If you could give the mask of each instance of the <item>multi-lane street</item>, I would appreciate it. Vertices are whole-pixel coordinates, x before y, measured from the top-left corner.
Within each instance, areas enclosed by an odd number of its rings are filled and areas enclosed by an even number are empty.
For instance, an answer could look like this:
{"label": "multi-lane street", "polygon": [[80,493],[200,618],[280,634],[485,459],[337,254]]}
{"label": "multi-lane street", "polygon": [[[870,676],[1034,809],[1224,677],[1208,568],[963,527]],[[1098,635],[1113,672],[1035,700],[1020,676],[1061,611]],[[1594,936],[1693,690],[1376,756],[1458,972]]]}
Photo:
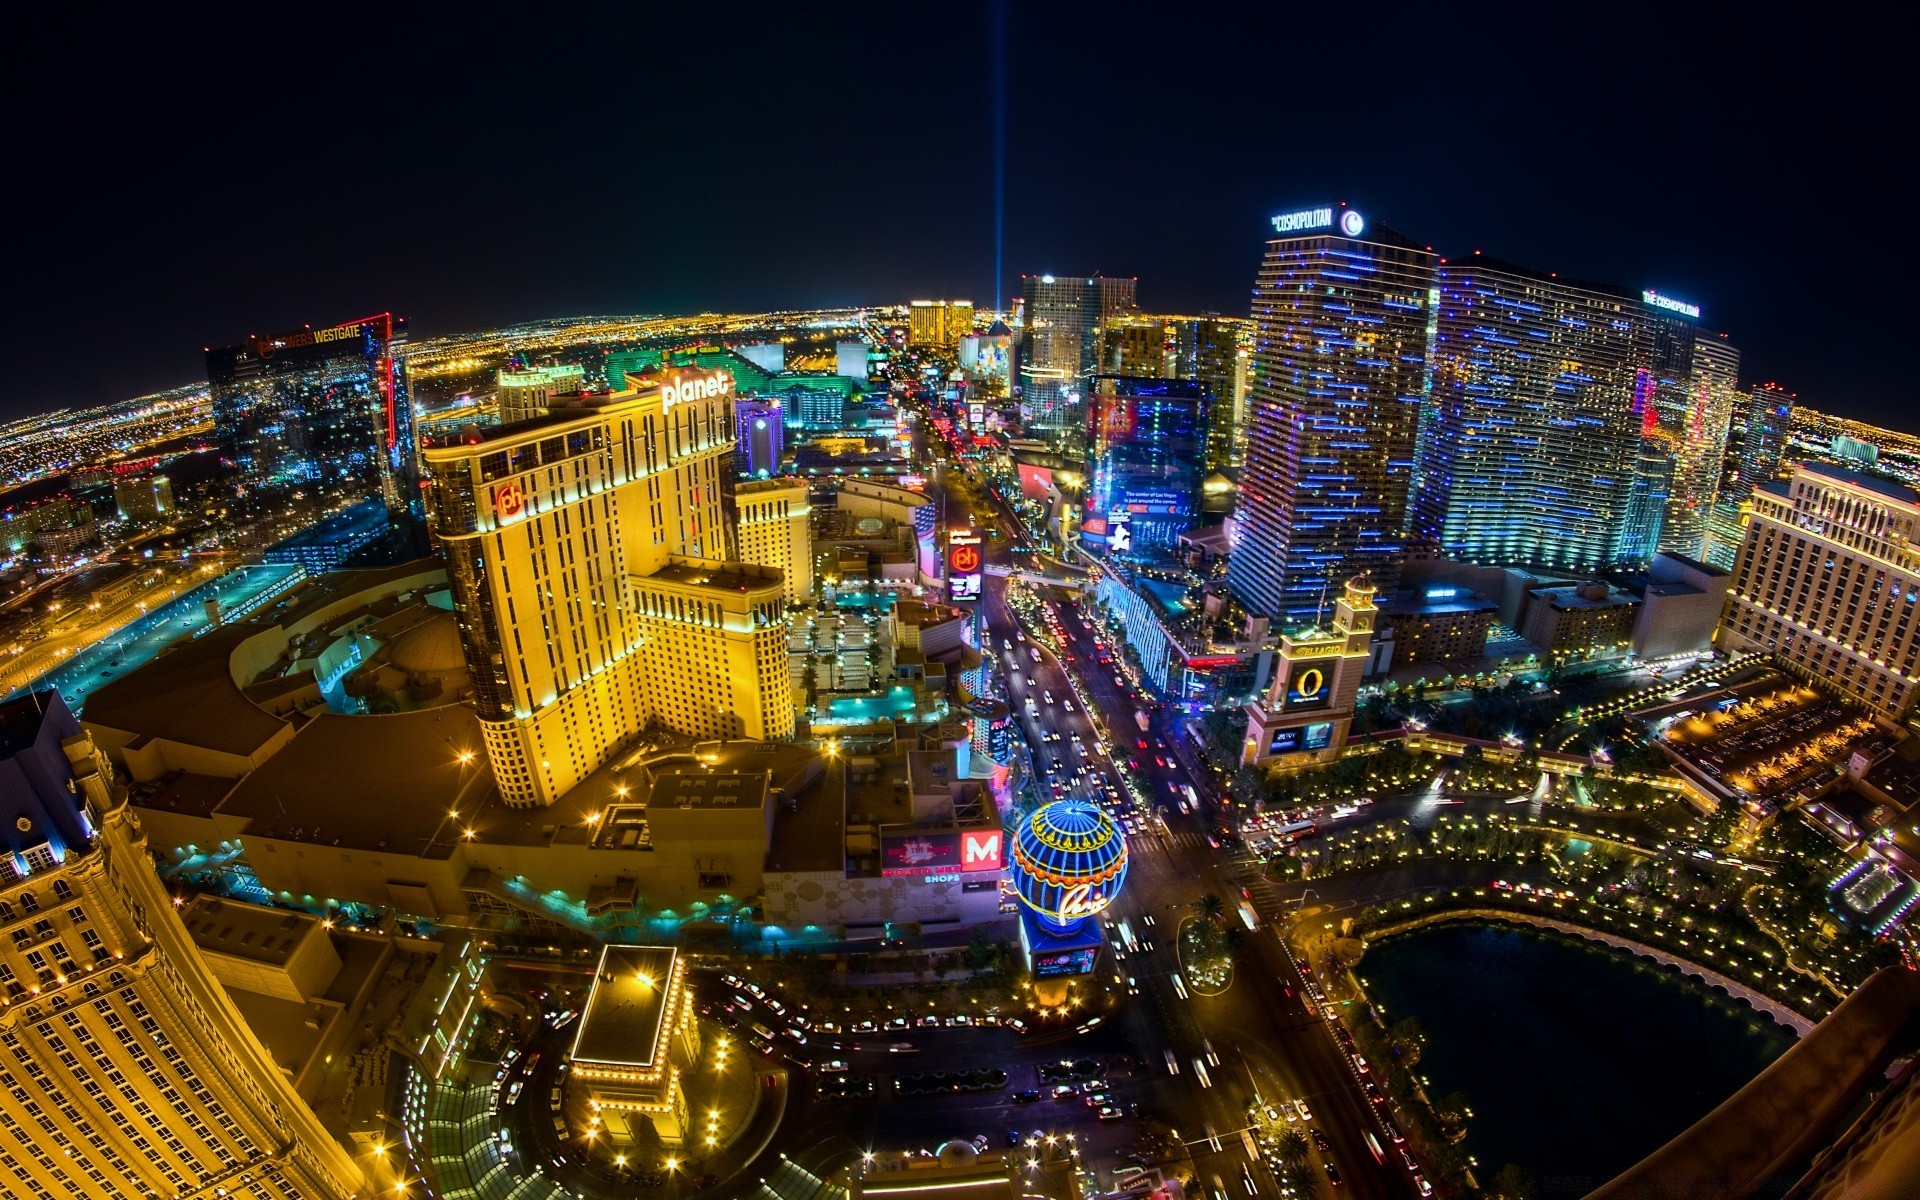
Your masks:
{"label": "multi-lane street", "polygon": [[[1109,1029],[1094,1032],[1138,1050],[1141,1074],[1126,1085],[1131,1109],[1170,1124],[1187,1144],[1200,1182],[1229,1196],[1281,1194],[1249,1131],[1251,1106],[1304,1100],[1329,1148],[1315,1153],[1322,1189],[1332,1186],[1323,1167],[1336,1164],[1342,1187],[1361,1197],[1415,1195],[1414,1184],[1328,1019],[1307,1012],[1307,984],[1267,919],[1279,914],[1271,889],[1262,888],[1262,919],[1243,941],[1232,985],[1220,996],[1202,996],[1183,978],[1174,945],[1178,925],[1210,891],[1234,911],[1251,877],[1208,836],[1215,821],[1210,779],[1191,773],[1176,750],[1178,734],[1156,713],[1144,732],[1136,722],[1137,705],[1110,660],[1120,652],[1101,645],[1064,588],[1040,588],[1042,603],[1055,614],[1046,639],[1020,627],[1007,601],[1007,578],[989,573],[983,595],[988,638],[1008,678],[1009,699],[1034,758],[1041,795],[1072,794],[1106,802],[1127,825],[1131,867],[1125,890],[1104,917],[1115,932],[1124,921],[1136,948],[1110,948],[1103,969],[1120,1002]],[[979,522],[990,516],[1010,536],[989,542],[988,565],[1012,568],[1017,546],[1030,546],[1017,517],[991,492],[957,483],[946,479],[948,520],[974,506]],[[1087,709],[1089,700],[1113,740],[1105,747]],[[1112,781],[1116,802],[1099,780]]]}

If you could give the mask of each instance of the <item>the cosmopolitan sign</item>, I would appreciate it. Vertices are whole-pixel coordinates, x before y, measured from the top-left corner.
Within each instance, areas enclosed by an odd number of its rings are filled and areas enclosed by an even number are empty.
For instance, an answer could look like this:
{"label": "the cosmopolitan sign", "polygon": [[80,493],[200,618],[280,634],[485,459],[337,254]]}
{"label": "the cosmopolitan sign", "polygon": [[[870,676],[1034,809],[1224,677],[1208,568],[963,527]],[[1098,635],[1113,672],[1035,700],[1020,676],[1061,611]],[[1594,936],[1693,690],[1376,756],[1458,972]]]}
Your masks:
{"label": "the cosmopolitan sign", "polygon": [[733,391],[733,380],[731,374],[724,370],[716,370],[699,375],[671,377],[660,386],[663,412],[682,404],[721,396]]}
{"label": "the cosmopolitan sign", "polygon": [[1651,289],[1642,292],[1643,302],[1650,307],[1674,313],[1692,319],[1698,319],[1702,313],[1699,306],[1662,295]]}
{"label": "the cosmopolitan sign", "polygon": [[1278,233],[1298,233],[1333,228],[1337,225],[1341,233],[1350,237],[1358,237],[1365,230],[1365,220],[1358,211],[1350,209],[1340,210],[1336,216],[1336,210],[1330,207],[1321,207],[1277,215],[1272,218],[1273,226]]}

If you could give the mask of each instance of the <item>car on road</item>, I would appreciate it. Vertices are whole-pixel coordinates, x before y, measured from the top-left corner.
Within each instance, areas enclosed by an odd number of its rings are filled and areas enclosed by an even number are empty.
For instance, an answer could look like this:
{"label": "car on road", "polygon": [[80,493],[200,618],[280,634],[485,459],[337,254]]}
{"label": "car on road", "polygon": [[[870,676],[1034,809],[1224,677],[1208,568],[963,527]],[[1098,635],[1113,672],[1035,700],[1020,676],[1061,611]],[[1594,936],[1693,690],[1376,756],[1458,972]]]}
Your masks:
{"label": "car on road", "polygon": [[1003,1025],[1019,1034],[1025,1034],[1028,1028],[1027,1024],[1021,1019],[1017,1017],[1008,1017],[1003,1020]]}
{"label": "car on road", "polygon": [[1059,1084],[1052,1089],[1052,1098],[1056,1101],[1071,1099],[1078,1093],[1078,1089],[1072,1084]]}
{"label": "car on road", "polygon": [[1104,1121],[1120,1120],[1123,1116],[1122,1111],[1116,1106],[1109,1104],[1097,1109],[1097,1116],[1099,1120]]}
{"label": "car on road", "polygon": [[820,1070],[825,1073],[846,1073],[849,1068],[848,1062],[841,1060],[831,1060],[820,1065]]}
{"label": "car on road", "polygon": [[1341,1178],[1340,1173],[1336,1165],[1330,1161],[1324,1162],[1324,1168],[1329,1184],[1337,1187],[1341,1182]]}
{"label": "car on road", "polygon": [[1307,1104],[1304,1099],[1296,1099],[1293,1103],[1299,1114],[1301,1120],[1305,1122],[1311,1122],[1314,1118]]}
{"label": "car on road", "polygon": [[1037,1089],[1024,1089],[1011,1093],[1010,1099],[1015,1103],[1022,1104],[1037,1102],[1041,1097],[1041,1092]]}
{"label": "car on road", "polygon": [[1111,1105],[1113,1101],[1112,1093],[1105,1091],[1098,1091],[1086,1096],[1085,1101],[1089,1106],[1097,1108]]}
{"label": "car on road", "polygon": [[1324,1153],[1331,1152],[1331,1145],[1325,1134],[1318,1127],[1309,1130],[1314,1146]]}
{"label": "car on road", "polygon": [[878,1025],[873,1020],[862,1020],[851,1026],[851,1032],[855,1034],[871,1034],[878,1031]]}
{"label": "car on road", "polygon": [[1169,1074],[1174,1075],[1179,1075],[1179,1062],[1177,1057],[1171,1049],[1165,1049],[1163,1054]]}

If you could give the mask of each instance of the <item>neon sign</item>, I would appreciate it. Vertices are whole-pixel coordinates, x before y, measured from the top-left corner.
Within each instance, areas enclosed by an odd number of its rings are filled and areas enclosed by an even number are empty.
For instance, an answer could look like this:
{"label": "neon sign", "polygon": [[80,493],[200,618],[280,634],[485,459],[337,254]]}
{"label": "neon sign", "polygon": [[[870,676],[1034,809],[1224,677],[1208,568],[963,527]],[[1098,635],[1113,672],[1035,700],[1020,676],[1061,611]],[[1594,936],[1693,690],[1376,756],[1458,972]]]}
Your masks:
{"label": "neon sign", "polygon": [[1271,219],[1276,231],[1282,233],[1297,232],[1334,227],[1333,209],[1329,207],[1322,207],[1277,215]]}
{"label": "neon sign", "polygon": [[1059,917],[1064,921],[1093,915],[1104,909],[1109,904],[1109,898],[1104,891],[1084,883],[1075,886],[1064,893],[1060,902]]}
{"label": "neon sign", "polygon": [[988,831],[964,831],[962,835],[962,867],[968,869],[981,869],[998,870],[1002,864],[1002,833],[998,830]]}
{"label": "neon sign", "polygon": [[1701,314],[1700,306],[1662,295],[1652,289],[1643,290],[1642,298],[1645,305],[1697,320]]}
{"label": "neon sign", "polygon": [[524,510],[526,502],[525,492],[518,483],[509,482],[496,487],[493,494],[495,516],[501,520],[510,520],[520,515]]}
{"label": "neon sign", "polygon": [[675,377],[662,383],[660,391],[663,411],[667,411],[681,404],[718,397],[731,391],[733,387],[732,375],[724,370],[715,370],[702,375],[687,377]]}
{"label": "neon sign", "polygon": [[1342,212],[1339,223],[1342,233],[1349,237],[1357,237],[1365,230],[1365,220],[1359,212],[1350,209]]}

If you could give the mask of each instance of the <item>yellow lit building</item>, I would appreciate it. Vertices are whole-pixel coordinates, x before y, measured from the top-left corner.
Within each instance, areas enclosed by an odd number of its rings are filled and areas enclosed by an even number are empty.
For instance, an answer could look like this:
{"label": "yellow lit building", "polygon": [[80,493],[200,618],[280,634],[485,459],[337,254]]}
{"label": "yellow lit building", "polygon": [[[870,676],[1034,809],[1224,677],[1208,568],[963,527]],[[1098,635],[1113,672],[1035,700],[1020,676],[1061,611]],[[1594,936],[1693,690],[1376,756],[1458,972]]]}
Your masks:
{"label": "yellow lit building", "polygon": [[739,556],[743,562],[776,568],[784,574],[786,598],[791,605],[809,600],[813,589],[813,560],[808,489],[804,481],[792,478],[776,478],[738,485],[736,492]]}
{"label": "yellow lit building", "polygon": [[[445,553],[476,705],[495,777],[507,804],[550,805],[656,719],[681,732],[708,735],[730,711],[744,737],[786,737],[792,727],[784,673],[773,697],[748,704],[740,693],[759,673],[731,674],[756,663],[760,644],[784,639],[784,591],[779,577],[729,578],[727,596],[692,581],[730,553],[734,384],[727,370],[680,369],[629,378],[630,388],[610,394],[553,396],[544,418],[475,432],[424,450],[432,528]],[[688,653],[666,667],[648,666],[680,644],[728,647],[726,654]]]}
{"label": "yellow lit building", "polygon": [[1890,721],[1910,719],[1920,694],[1920,493],[1893,481],[1832,466],[1808,463],[1795,466],[1789,479],[1761,484],[1751,493],[1751,516],[1738,554],[1716,642],[1726,653],[1768,652],[1811,681],[1845,694]]}
{"label": "yellow lit building", "polygon": [[580,391],[584,384],[584,370],[578,365],[557,365],[498,372],[496,380],[496,411],[500,425],[533,419],[543,415],[554,398],[564,394]]}
{"label": "yellow lit building", "polygon": [[144,830],[111,780],[111,769],[56,694],[0,706],[1,771],[11,779],[0,797],[0,974],[0,1195],[41,1200],[141,1200],[155,1196],[229,1197],[233,1200],[343,1200],[361,1194],[362,1174],[344,1149],[329,1135],[249,1028],[190,936],[152,868]]}
{"label": "yellow lit building", "polygon": [[681,733],[716,739],[782,740],[792,737],[795,722],[787,654],[788,621],[784,580],[779,570],[751,564],[676,558],[657,572],[632,580],[632,601],[640,629],[640,686],[658,720]]}
{"label": "yellow lit building", "polygon": [[1311,629],[1282,635],[1272,686],[1263,701],[1245,707],[1248,723],[1242,754],[1243,765],[1297,767],[1336,760],[1347,739],[1356,705],[1358,687],[1368,665],[1374,626],[1380,611],[1374,602],[1375,588],[1364,575],[1349,581],[1336,605],[1330,630]]}
{"label": "yellow lit building", "polygon": [[950,349],[974,329],[974,306],[971,300],[915,300],[909,306],[908,343],[910,347],[940,347]]}
{"label": "yellow lit building", "polygon": [[699,1060],[700,1038],[692,997],[686,981],[687,962],[674,947],[606,945],[580,1019],[570,1057],[569,1088],[584,1089],[586,1102],[614,1146],[634,1144],[647,1124],[668,1147],[683,1145],[688,1129],[688,1110],[681,1077]]}

